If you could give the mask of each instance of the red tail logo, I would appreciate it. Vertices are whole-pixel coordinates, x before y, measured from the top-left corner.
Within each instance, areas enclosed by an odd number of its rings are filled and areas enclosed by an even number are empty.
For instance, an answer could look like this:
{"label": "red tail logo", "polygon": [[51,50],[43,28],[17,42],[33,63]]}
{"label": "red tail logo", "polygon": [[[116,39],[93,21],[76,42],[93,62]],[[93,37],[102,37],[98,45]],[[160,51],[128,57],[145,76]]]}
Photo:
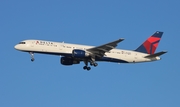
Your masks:
{"label": "red tail logo", "polygon": [[161,38],[163,34],[163,32],[160,32],[158,31],[156,32],[150,37],[140,46],[134,51],[136,51],[149,54],[154,54],[157,48]]}
{"label": "red tail logo", "polygon": [[155,37],[151,37],[147,39],[143,44],[143,45],[145,48],[148,54],[154,54],[155,51],[158,45],[158,43],[159,43],[161,38]]}

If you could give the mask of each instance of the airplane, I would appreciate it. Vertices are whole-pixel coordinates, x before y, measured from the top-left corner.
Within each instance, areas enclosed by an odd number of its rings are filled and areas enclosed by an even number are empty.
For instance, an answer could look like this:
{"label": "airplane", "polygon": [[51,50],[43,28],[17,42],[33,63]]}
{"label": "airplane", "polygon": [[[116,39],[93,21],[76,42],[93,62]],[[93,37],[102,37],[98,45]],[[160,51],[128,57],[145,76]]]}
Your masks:
{"label": "airplane", "polygon": [[160,31],[156,31],[153,35],[148,38],[144,43],[140,45],[137,49],[133,50],[128,50],[116,49],[117,45],[125,39],[122,38],[103,45],[97,46],[89,46],[85,45],[73,44],[61,42],[57,42],[41,40],[24,40],[20,42],[16,45],[14,47],[15,49],[23,52],[27,52],[29,53],[31,57],[31,61],[34,61],[34,53],[45,54],[56,55],[61,56],[60,61],[61,65],[67,65],[80,64],[80,62],[84,62],[85,66],[83,68],[84,70],[88,70],[88,72],[91,68],[88,64],[95,67],[98,66],[97,60],[98,61],[102,61],[120,63],[134,63],[147,62],[156,61],[161,59],[160,56],[166,53],[167,53],[167,51],[163,51],[155,53],[156,50],[163,34],[164,33]]}

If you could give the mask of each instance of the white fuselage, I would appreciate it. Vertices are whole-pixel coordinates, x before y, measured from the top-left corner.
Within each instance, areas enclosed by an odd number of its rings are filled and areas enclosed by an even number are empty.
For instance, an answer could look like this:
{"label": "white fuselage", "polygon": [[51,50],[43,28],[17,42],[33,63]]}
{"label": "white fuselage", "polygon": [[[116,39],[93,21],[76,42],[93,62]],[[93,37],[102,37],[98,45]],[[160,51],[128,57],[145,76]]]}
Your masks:
{"label": "white fuselage", "polygon": [[[55,42],[40,40],[26,40],[21,42],[15,46],[15,49],[26,52],[40,53],[44,54],[48,54],[66,56],[71,56],[74,49],[78,49],[85,50],[93,47],[95,46],[88,46],[84,45],[72,44],[60,42]],[[129,63],[146,62],[155,61],[160,59],[159,57],[151,58],[145,58],[148,54],[138,52],[129,50],[113,49],[110,51],[105,53],[104,57],[97,61],[105,61],[121,63]]]}

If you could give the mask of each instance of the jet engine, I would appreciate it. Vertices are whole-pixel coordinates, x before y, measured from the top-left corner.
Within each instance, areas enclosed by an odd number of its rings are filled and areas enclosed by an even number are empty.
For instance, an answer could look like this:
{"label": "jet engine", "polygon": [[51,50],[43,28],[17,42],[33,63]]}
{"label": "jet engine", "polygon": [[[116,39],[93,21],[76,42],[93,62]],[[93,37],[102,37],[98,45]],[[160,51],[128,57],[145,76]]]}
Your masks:
{"label": "jet engine", "polygon": [[73,58],[65,57],[61,57],[61,60],[60,61],[62,65],[68,65],[79,64],[81,62],[78,60],[74,60]]}
{"label": "jet engine", "polygon": [[84,58],[89,56],[91,55],[87,52],[83,50],[75,49],[72,51],[72,57],[77,58]]}

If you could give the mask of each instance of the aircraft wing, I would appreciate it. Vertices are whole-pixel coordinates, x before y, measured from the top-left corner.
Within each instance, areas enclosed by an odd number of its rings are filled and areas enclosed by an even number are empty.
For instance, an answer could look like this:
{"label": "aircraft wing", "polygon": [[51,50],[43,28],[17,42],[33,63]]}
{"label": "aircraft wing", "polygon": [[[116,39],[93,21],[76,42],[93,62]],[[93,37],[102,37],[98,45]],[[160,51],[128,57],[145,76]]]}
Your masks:
{"label": "aircraft wing", "polygon": [[116,40],[112,42],[99,46],[88,49],[86,50],[92,53],[96,56],[102,57],[103,55],[104,57],[104,53],[107,52],[108,52],[116,47],[118,43],[124,40],[123,38]]}

